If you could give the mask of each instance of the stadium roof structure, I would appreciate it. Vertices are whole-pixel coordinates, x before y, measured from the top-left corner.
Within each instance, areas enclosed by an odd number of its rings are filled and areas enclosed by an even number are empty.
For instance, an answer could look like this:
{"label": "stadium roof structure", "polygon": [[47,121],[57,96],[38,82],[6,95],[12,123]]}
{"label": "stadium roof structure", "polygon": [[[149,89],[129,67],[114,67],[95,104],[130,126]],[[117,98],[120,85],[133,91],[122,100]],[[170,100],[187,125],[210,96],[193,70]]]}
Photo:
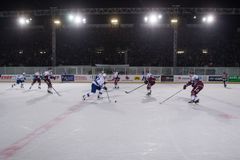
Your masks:
{"label": "stadium roof structure", "polygon": [[89,8],[69,9],[59,9],[55,7],[51,7],[50,9],[42,10],[32,10],[12,11],[0,11],[0,18],[13,17],[15,17],[24,14],[35,16],[39,16],[60,15],[65,15],[69,13],[70,12],[79,12],[83,14],[90,15],[111,15],[115,14],[119,15],[130,14],[143,14],[151,12],[161,12],[162,14],[173,15],[179,15],[196,14],[200,14],[213,13],[219,15],[240,15],[240,8],[187,8],[176,6],[172,6],[174,7],[166,8]]}

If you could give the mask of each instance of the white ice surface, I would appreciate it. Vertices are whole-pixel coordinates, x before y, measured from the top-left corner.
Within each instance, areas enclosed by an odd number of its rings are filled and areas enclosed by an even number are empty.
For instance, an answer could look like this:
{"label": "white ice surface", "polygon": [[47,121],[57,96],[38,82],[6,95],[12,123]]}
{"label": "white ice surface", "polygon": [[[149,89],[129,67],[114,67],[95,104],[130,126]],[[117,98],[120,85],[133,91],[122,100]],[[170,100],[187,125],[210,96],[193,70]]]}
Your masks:
{"label": "white ice surface", "polygon": [[[157,84],[153,86],[152,96],[148,97],[145,95],[147,91],[145,86],[129,94],[125,94],[124,90],[128,91],[142,84],[120,84],[120,89],[112,89],[113,85],[108,83],[109,93],[111,103],[108,102],[106,93],[103,94],[104,99],[100,100],[93,96],[85,102],[82,101],[82,95],[90,89],[90,84],[76,84],[70,83],[54,84],[55,89],[62,95],[60,97],[56,94],[51,95],[47,93],[45,83],[40,91],[35,84],[32,90],[28,91],[29,84],[25,84],[25,89],[20,89],[19,86],[13,89],[10,87],[10,83],[0,83],[0,159],[23,160],[240,160],[240,84],[230,84],[228,88],[224,88],[222,84],[206,84],[203,90],[199,93],[200,105],[189,104],[191,87],[188,88],[162,104],[159,103],[182,88],[183,84]],[[117,103],[113,103],[116,99]]]}

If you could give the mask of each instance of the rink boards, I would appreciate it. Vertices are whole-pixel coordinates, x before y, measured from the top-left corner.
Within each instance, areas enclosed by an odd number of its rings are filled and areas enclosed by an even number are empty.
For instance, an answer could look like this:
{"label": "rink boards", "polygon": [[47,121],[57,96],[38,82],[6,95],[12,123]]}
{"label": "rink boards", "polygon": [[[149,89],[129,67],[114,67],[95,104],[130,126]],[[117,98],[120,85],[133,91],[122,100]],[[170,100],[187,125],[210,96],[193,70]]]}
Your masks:
{"label": "rink boards", "polygon": [[[95,75],[53,75],[57,78],[56,79],[51,81],[56,82],[72,82],[83,83],[90,82],[94,79]],[[184,83],[188,81],[189,81],[189,75],[154,75],[156,79],[156,82],[160,82],[179,83]],[[120,83],[124,82],[127,83],[135,83],[142,82],[143,80],[143,75],[120,75]],[[213,83],[222,82],[222,75],[199,75],[200,80],[204,81],[202,82],[206,82]],[[0,82],[14,82],[16,79],[16,75],[1,75],[0,80]],[[240,76],[236,75],[232,76],[231,75],[228,79],[228,82],[240,82]],[[26,77],[26,82],[31,82],[33,78],[33,75],[27,74]],[[113,76],[112,75],[108,75],[107,77],[107,81],[110,82],[114,81],[113,80]]]}

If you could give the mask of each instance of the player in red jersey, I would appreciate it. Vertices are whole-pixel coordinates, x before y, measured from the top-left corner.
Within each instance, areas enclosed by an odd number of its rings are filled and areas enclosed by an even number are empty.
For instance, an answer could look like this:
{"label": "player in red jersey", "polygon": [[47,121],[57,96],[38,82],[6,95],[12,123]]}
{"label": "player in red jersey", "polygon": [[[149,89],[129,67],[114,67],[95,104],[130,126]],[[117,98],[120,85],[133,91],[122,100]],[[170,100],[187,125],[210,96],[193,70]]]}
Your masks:
{"label": "player in red jersey", "polygon": [[156,78],[150,73],[148,73],[145,77],[144,83],[147,84],[147,91],[148,91],[147,95],[150,96],[151,94],[151,87],[155,84]]}
{"label": "player in red jersey", "polygon": [[114,88],[119,89],[118,83],[120,79],[119,74],[118,72],[114,72],[113,79],[111,80],[114,80]]}
{"label": "player in red jersey", "polygon": [[48,85],[48,89],[47,92],[52,94],[53,93],[52,90],[52,86],[51,79],[54,79],[55,81],[56,77],[54,76],[53,75],[52,70],[48,70],[43,73],[43,78],[44,82]]}
{"label": "player in red jersey", "polygon": [[199,103],[199,98],[197,96],[198,93],[203,89],[204,85],[202,81],[198,79],[200,78],[196,75],[193,75],[190,79],[190,81],[186,83],[183,87],[183,89],[185,89],[189,86],[192,85],[193,88],[191,92],[191,101],[188,102],[190,103]]}
{"label": "player in red jersey", "polygon": [[36,72],[33,76],[33,83],[32,81],[31,85],[29,89],[31,89],[33,85],[37,82],[38,82],[38,88],[41,89],[41,76],[39,72]]}

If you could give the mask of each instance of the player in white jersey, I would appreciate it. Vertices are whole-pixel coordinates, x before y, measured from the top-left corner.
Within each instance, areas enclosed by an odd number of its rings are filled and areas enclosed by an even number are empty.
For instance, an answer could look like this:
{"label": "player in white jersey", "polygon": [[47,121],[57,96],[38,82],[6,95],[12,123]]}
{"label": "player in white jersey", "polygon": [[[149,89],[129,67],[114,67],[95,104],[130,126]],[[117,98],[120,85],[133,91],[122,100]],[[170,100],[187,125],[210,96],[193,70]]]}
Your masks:
{"label": "player in white jersey", "polygon": [[36,72],[33,76],[33,83],[32,81],[31,85],[29,89],[31,89],[33,85],[37,82],[38,82],[38,88],[41,89],[41,76],[39,72]]}
{"label": "player in white jersey", "polygon": [[114,88],[118,88],[117,89],[119,88],[118,83],[120,79],[119,74],[118,72],[114,72],[113,77],[112,81],[113,79],[114,81]]}
{"label": "player in white jersey", "polygon": [[23,88],[24,86],[24,84],[23,84],[25,81],[26,80],[25,73],[21,74],[20,74],[16,76],[16,81],[12,86],[12,88],[17,85],[20,84],[20,87]]}
{"label": "player in white jersey", "polygon": [[48,93],[52,93],[52,86],[51,79],[54,79],[55,81],[55,76],[53,76],[53,74],[51,70],[48,70],[43,73],[43,78],[44,82],[48,85],[48,90],[47,91]]}
{"label": "player in white jersey", "polygon": [[92,81],[91,90],[91,92],[89,92],[84,95],[83,96],[83,100],[86,100],[86,97],[90,97],[91,95],[96,93],[96,89],[97,90],[99,91],[98,95],[98,99],[100,99],[102,94],[103,90],[107,90],[107,87],[105,85],[106,81],[105,83],[106,74],[104,73],[102,74],[97,75],[94,81]]}

